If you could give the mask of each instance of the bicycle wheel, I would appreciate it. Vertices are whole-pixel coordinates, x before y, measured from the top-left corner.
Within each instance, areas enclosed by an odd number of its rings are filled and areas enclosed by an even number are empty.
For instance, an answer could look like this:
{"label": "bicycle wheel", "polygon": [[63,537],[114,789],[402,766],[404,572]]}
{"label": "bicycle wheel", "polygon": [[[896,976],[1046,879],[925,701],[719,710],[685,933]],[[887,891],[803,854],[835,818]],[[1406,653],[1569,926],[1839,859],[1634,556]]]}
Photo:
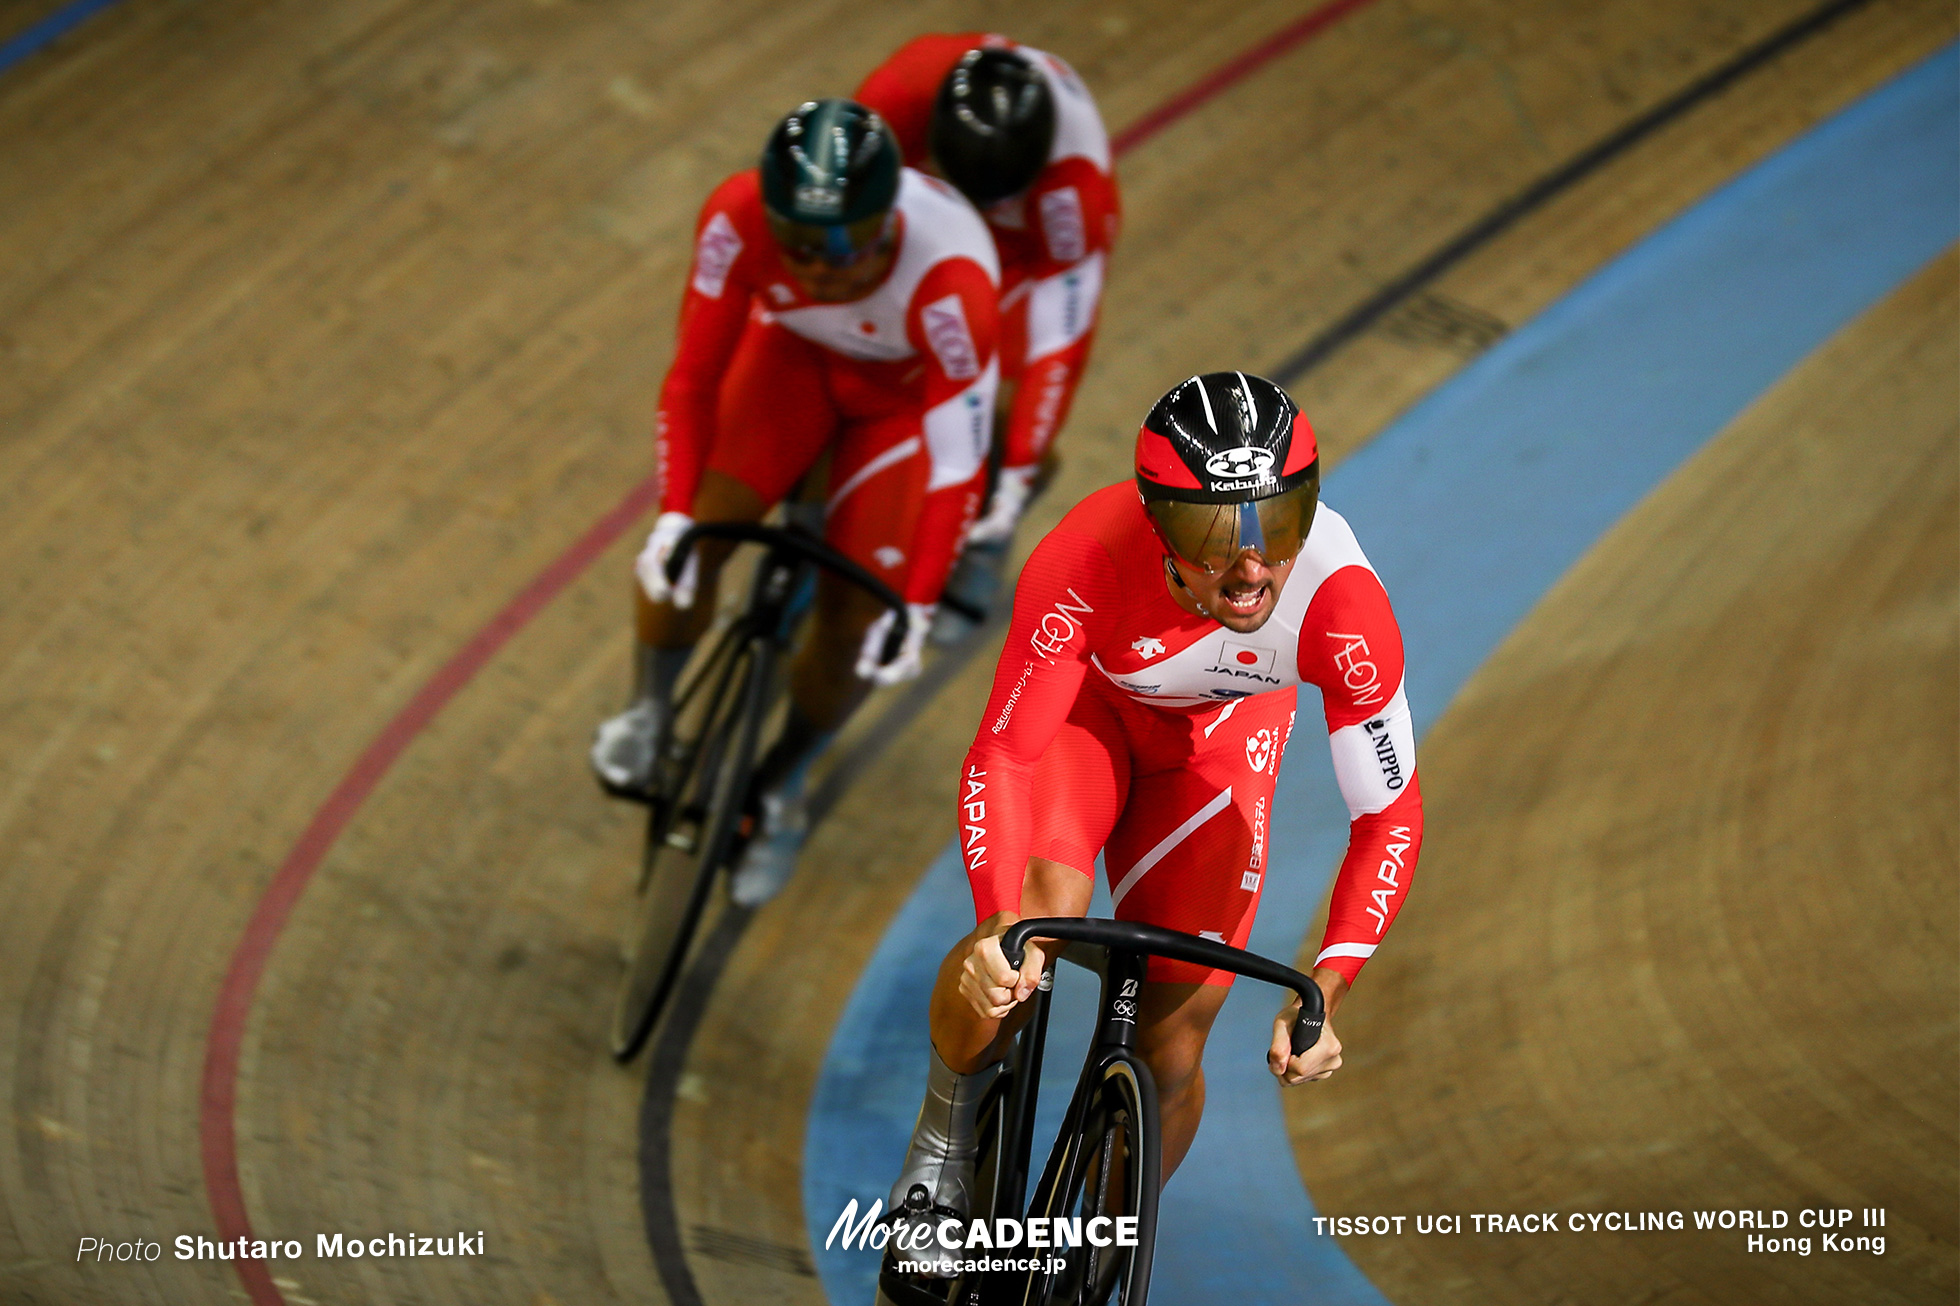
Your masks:
{"label": "bicycle wheel", "polygon": [[728,859],[741,821],[762,721],[769,702],[775,650],[767,639],[748,639],[733,655],[719,683],[705,697],[693,742],[677,750],[683,759],[670,802],[651,813],[643,859],[635,945],[616,996],[611,1033],[612,1054],[622,1063],[631,1059],[645,1043],[677,981],[708,900],[716,869]]}
{"label": "bicycle wheel", "polygon": [[[1103,1068],[1101,1081],[1073,1141],[1059,1203],[1050,1209],[1064,1219],[1081,1221],[1082,1245],[1050,1252],[1062,1268],[1031,1272],[1025,1300],[1052,1306],[1145,1306],[1154,1251],[1160,1172],[1158,1120],[1155,1088],[1145,1064],[1120,1057]],[[1107,1237],[1116,1236],[1115,1217],[1136,1216],[1136,1241],[1131,1246],[1095,1246],[1087,1236],[1092,1221],[1112,1221],[1099,1226]]]}

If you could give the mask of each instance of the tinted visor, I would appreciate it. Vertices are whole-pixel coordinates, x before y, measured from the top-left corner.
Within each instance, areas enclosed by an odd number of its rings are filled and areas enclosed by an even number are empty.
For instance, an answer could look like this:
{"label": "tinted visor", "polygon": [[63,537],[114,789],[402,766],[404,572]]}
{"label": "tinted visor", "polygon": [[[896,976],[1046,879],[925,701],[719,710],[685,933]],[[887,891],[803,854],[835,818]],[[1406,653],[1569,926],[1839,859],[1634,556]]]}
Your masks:
{"label": "tinted visor", "polygon": [[1318,478],[1310,477],[1291,489],[1247,503],[1207,504],[1170,500],[1153,500],[1144,505],[1161,540],[1181,561],[1214,575],[1230,568],[1244,550],[1252,549],[1269,568],[1290,562],[1298,553],[1310,528],[1317,502]]}
{"label": "tinted visor", "polygon": [[765,209],[768,224],[785,260],[794,264],[825,264],[832,267],[850,266],[884,246],[889,228],[890,211],[874,214],[850,223],[821,225],[793,222]]}

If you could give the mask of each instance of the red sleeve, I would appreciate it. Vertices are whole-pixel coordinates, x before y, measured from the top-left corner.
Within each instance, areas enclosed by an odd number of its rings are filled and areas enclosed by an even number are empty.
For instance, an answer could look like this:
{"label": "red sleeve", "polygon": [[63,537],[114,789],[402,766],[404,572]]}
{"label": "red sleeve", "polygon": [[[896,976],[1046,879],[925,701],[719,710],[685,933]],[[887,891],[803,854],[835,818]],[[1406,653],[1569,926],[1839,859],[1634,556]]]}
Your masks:
{"label": "red sleeve", "polygon": [[993,280],[979,264],[967,258],[950,258],[932,267],[921,280],[908,308],[908,336],[925,360],[923,434],[929,468],[926,497],[915,533],[905,597],[911,603],[936,603],[957,555],[959,544],[981,498],[997,383],[997,294]]}
{"label": "red sleeve", "polygon": [[1039,542],[1017,583],[1012,619],[981,726],[963,763],[958,816],[959,842],[975,900],[976,921],[1004,910],[1018,911],[1032,836],[1032,781],[1036,764],[1066,719],[1088,668],[1089,652],[1108,637],[1118,593],[1115,567],[1103,543],[1064,524]]}
{"label": "red sleeve", "polygon": [[892,128],[899,141],[905,164],[921,168],[929,155],[928,142],[931,112],[941,81],[966,52],[987,43],[1005,44],[1004,39],[983,33],[925,34],[907,43],[864,79],[852,98],[877,112]]}
{"label": "red sleeve", "polygon": [[1420,853],[1424,825],[1411,721],[1403,685],[1403,648],[1399,628],[1383,588],[1373,572],[1359,565],[1341,568],[1321,584],[1301,623],[1300,674],[1321,689],[1337,779],[1351,815],[1348,847],[1332,890],[1327,927],[1316,963],[1339,971],[1352,983],[1406,900]]}
{"label": "red sleeve", "polygon": [[1093,343],[1107,261],[1119,225],[1115,182],[1086,159],[1072,156],[1049,166],[1030,190],[1025,211],[1037,237],[1027,244],[1036,254],[1027,271],[1027,354],[1007,422],[1005,464],[1012,467],[1027,466],[1039,460],[1066,419]]}
{"label": "red sleeve", "polygon": [[662,511],[690,512],[716,424],[716,406],[721,380],[743,331],[769,237],[761,216],[758,178],[752,170],[729,178],[710,195],[697,220],[694,254],[681,307],[674,358],[662,388],[655,426],[656,467],[662,481]]}

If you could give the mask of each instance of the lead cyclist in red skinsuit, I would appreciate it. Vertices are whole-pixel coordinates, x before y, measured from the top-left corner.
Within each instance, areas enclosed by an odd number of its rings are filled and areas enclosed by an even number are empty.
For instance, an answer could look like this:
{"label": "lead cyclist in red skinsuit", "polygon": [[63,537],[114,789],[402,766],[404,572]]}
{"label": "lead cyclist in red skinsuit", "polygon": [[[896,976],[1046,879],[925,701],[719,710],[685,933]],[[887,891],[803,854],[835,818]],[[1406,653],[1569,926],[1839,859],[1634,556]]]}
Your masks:
{"label": "lead cyclist in red skinsuit", "polygon": [[[891,124],[908,165],[936,171],[967,196],[984,217],[999,252],[1001,271],[1001,383],[997,453],[1000,469],[984,515],[967,535],[967,551],[948,589],[981,608],[989,603],[1013,530],[1069,409],[1091,349],[1101,294],[1121,215],[1110,142],[1093,98],[1076,72],[1058,56],[984,32],[920,35],[901,48],[862,82],[855,96]],[[942,639],[968,629],[955,613],[941,612]]]}
{"label": "lead cyclist in red skinsuit", "polygon": [[[1344,519],[1318,502],[1318,462],[1312,430],[1282,389],[1263,378],[1228,372],[1190,378],[1162,397],[1139,430],[1135,480],[1090,494],[1037,546],[1022,574],[990,701],[962,770],[958,830],[980,923],[945,956],[931,1000],[932,1058],[928,1094],[891,1206],[901,1221],[969,1214],[976,1107],[1020,1022],[1016,1009],[1037,987],[1048,953],[1036,940],[1018,971],[1004,960],[998,938],[1020,917],[1087,913],[1095,856],[1104,853],[1116,915],[1245,946],[1272,858],[1268,840],[1276,775],[1293,729],[1297,685],[1319,689],[1337,776],[1352,822],[1313,976],[1324,992],[1329,1023],[1313,1049],[1291,1057],[1288,1033],[1297,998],[1275,1019],[1268,1066],[1287,1085],[1328,1078],[1342,1063],[1332,1017],[1405,900],[1421,846],[1422,816],[1399,630],[1385,592]],[[1183,1160],[1205,1101],[1201,1052],[1232,975],[1154,958],[1142,1000],[1138,1044],[1160,1092],[1165,1177]]]}

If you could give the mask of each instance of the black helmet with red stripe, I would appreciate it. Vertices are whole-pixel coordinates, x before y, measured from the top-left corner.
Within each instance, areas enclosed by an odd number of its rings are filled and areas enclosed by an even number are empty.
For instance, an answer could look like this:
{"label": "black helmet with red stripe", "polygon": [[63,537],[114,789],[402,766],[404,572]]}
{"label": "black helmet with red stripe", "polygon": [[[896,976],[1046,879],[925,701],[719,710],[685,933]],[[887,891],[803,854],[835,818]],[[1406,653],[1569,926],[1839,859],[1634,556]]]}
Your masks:
{"label": "black helmet with red stripe", "polygon": [[1311,528],[1318,492],[1317,448],[1311,426],[1285,391],[1265,378],[1240,372],[1213,372],[1189,378],[1165,394],[1150,411],[1139,432],[1134,469],[1139,492],[1161,542],[1185,562],[1210,572],[1223,571],[1246,549],[1254,549],[1269,567],[1291,561]]}

